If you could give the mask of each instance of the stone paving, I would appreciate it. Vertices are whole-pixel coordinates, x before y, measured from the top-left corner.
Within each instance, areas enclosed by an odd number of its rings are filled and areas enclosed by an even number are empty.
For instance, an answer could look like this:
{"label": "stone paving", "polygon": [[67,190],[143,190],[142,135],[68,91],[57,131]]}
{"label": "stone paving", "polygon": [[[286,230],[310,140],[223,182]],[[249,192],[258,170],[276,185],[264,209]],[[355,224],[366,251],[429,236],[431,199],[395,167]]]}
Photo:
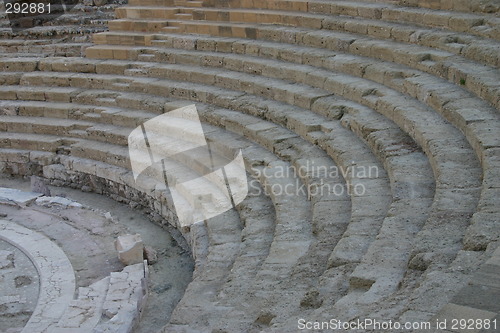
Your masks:
{"label": "stone paving", "polygon": [[[146,309],[145,318],[161,321],[164,310],[146,308],[148,296],[152,296],[153,305],[171,305],[164,301],[158,301],[158,269],[154,268],[153,280],[149,281],[149,269],[146,261],[124,267],[120,264],[112,241],[117,233],[108,233],[112,229],[120,230],[119,222],[108,213],[101,216],[78,203],[63,197],[48,197],[16,189],[0,188],[2,201],[0,211],[6,220],[0,220],[0,297],[1,303],[0,332],[105,332],[147,332],[152,329],[146,325],[138,326],[138,320]],[[91,232],[95,239],[74,227],[85,222],[85,232]],[[43,235],[48,233],[62,248]],[[171,287],[180,282],[172,280],[160,283],[171,283]],[[163,266],[164,258],[157,258],[160,262]],[[31,230],[25,227],[38,229],[42,232]],[[68,251],[69,259],[62,250]],[[71,230],[64,231],[72,224]],[[13,221],[20,221],[23,226]],[[75,246],[77,241],[82,246]],[[161,274],[162,280],[167,275]],[[165,301],[172,297],[165,296]],[[154,289],[148,290],[150,284]]]}

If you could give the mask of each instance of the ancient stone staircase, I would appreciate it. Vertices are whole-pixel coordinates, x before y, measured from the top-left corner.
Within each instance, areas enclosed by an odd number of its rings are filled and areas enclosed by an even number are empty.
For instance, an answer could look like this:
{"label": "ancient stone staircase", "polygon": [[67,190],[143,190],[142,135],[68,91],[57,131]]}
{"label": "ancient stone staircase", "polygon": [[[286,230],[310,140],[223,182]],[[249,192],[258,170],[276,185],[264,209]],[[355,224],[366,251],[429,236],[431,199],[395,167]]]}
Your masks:
{"label": "ancient stone staircase", "polygon": [[[197,263],[194,278],[164,331],[296,331],[298,317],[313,320],[371,318],[404,321],[425,321],[450,308],[449,302],[460,303],[454,297],[495,250],[499,241],[498,179],[500,143],[499,20],[494,2],[464,1],[244,1],[148,1],[133,1],[116,11],[117,20],[109,23],[110,31],[94,35],[96,45],[86,49],[87,58],[1,58],[1,155],[3,173],[42,174],[55,184],[106,188],[105,193],[119,200],[143,207],[161,223],[170,223],[180,229],[190,245]],[[131,174],[126,139],[132,129],[159,114],[193,103],[197,106],[207,137],[221,153],[242,149],[249,176],[250,195],[235,210],[185,229],[177,224],[168,194],[151,188],[152,179],[144,177],[136,184]],[[320,188],[326,184],[333,188],[364,188],[365,193],[322,193],[315,195],[299,190]],[[359,173],[317,174],[319,170],[378,170],[375,175]],[[289,188],[293,194],[273,192],[273,188]],[[306,172],[278,174],[296,168]],[[498,295],[498,289],[489,285],[491,295]]]}

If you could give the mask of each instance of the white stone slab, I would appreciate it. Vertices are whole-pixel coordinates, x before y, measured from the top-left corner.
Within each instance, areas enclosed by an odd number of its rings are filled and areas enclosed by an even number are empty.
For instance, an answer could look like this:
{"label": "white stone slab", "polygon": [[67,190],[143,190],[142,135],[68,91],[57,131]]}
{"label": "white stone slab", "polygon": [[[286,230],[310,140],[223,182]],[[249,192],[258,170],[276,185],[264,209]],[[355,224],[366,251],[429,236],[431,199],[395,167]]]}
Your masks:
{"label": "white stone slab", "polygon": [[27,205],[31,203],[39,197],[43,195],[43,194],[31,192],[26,192],[15,189],[6,188],[0,187],[0,202],[5,201],[9,202],[10,201],[14,202],[18,204]]}

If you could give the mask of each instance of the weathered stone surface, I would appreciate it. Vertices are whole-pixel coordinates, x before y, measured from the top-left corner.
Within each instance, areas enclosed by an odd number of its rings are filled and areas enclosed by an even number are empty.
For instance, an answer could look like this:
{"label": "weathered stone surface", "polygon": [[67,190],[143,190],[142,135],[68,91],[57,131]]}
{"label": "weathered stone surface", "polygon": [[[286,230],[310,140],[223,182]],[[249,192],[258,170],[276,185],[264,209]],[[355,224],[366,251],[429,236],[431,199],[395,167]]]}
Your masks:
{"label": "weathered stone surface", "polygon": [[118,256],[121,262],[125,265],[132,265],[144,262],[143,261],[143,257],[144,247],[141,236],[138,234],[133,235],[127,235],[119,236],[115,241],[115,248],[118,252]]}
{"label": "weathered stone surface", "polygon": [[[500,21],[484,12],[499,12],[494,0],[416,0],[356,2],[334,1],[176,1],[172,3],[130,0],[130,6],[116,10],[121,20],[109,23],[110,32],[95,35],[86,55],[111,61],[76,59],[0,61],[4,122],[0,121],[1,143],[9,152],[1,154],[0,171],[9,174],[42,174],[54,184],[76,186],[108,195],[134,207],[145,206],[154,220],[168,217],[170,226],[179,227],[167,190],[155,185],[154,177],[135,180],[128,170],[127,130],[178,105],[170,98],[199,103],[203,122],[215,126],[213,144],[229,152],[233,147],[246,148],[245,162],[258,170],[290,169],[321,157],[326,166],[378,167],[377,177],[341,173],[336,183],[348,188],[363,187],[367,193],[342,193],[342,201],[334,195],[284,194],[272,189],[298,190],[303,185],[315,187],[333,183],[326,177],[311,174],[278,177],[260,174],[259,189],[266,192],[266,204],[244,203],[226,216],[180,227],[197,261],[194,279],[177,308],[166,331],[293,331],[297,329],[290,319],[308,314],[322,318],[366,318],[427,320],[443,308],[446,316],[478,313],[480,304],[458,303],[469,308],[448,311],[456,294],[489,255],[498,238],[497,166],[494,154],[498,146],[498,48]],[[138,312],[123,296],[129,271],[114,274],[104,313],[112,319],[100,331],[129,330],[134,321],[119,311]],[[6,119],[15,116],[74,118],[92,121],[91,129],[75,122],[68,125]],[[26,151],[45,150],[56,156],[33,160]],[[478,288],[458,294],[474,301],[474,294],[485,296]],[[30,136],[25,132],[48,133],[57,138]],[[75,105],[75,109],[55,107],[50,103]],[[206,187],[198,194],[209,197],[214,192]],[[240,133],[245,140],[236,139],[227,132]],[[141,243],[139,254],[151,257]],[[484,303],[493,314],[495,304]],[[129,256],[139,242],[132,241]],[[38,105],[27,109],[25,100]],[[186,198],[194,201],[188,188]]]}
{"label": "weathered stone surface", "polygon": [[14,189],[4,188],[0,188],[0,202],[3,201],[7,202],[12,202],[17,204],[28,205],[35,201],[39,197],[43,195],[40,193],[26,192]]}
{"label": "weathered stone surface", "polygon": [[0,250],[0,269],[4,269],[13,267],[14,265],[14,253],[10,251],[6,251],[2,250],[1,252]]}

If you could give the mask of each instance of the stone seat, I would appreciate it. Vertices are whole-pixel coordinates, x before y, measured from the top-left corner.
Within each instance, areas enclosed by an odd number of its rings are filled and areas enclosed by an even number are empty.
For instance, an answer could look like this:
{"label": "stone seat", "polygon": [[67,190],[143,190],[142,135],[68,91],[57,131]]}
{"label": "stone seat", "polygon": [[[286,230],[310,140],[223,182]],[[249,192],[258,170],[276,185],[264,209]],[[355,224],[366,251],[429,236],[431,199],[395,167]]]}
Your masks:
{"label": "stone seat", "polygon": [[[348,52],[352,54],[392,62],[448,79],[454,82],[465,85],[485,98],[489,98],[495,106],[500,102],[492,96],[498,88],[493,77],[497,71],[495,69],[483,67],[456,56],[451,53],[424,48],[413,45],[403,45],[388,41],[376,43],[365,38],[356,39],[355,36],[324,31],[318,32],[294,31],[298,28],[289,28],[286,35],[284,30],[278,27],[264,26],[255,26],[257,30],[257,35],[249,38],[278,42],[290,43],[290,33],[300,35],[301,42],[291,42],[303,46],[317,48],[325,48],[339,52]],[[114,56],[115,54],[123,60],[128,54],[119,48],[97,47],[88,49],[88,56],[102,58]],[[211,35],[232,36],[221,31],[211,31]],[[122,33],[111,33],[107,34],[121,36]],[[235,34],[235,37],[247,37],[246,33],[241,36]],[[276,54],[278,50],[268,50]],[[484,92],[478,87],[485,87]],[[209,24],[193,22],[192,24]],[[158,38],[164,38],[159,35],[154,35]],[[186,42],[193,40],[192,36]],[[302,35],[309,36],[303,39]]]}
{"label": "stone seat", "polygon": [[[405,93],[409,92],[401,82],[408,82],[408,84],[415,85],[411,78],[416,76],[425,77],[426,83],[450,87],[444,91],[459,89],[438,79],[429,74],[386,62],[353,55],[345,55],[339,52],[321,51],[308,47],[294,47],[293,51],[286,49],[279,52],[269,52],[269,48],[280,47],[274,43],[265,43],[260,47],[250,41],[226,40],[200,36],[192,39],[196,44],[197,52],[186,50],[184,44],[176,44],[179,39],[173,37],[165,41],[154,41],[158,47],[152,48],[139,48],[130,50],[129,57],[144,61],[159,61],[173,63],[190,63],[203,61],[204,65],[220,67],[219,61],[231,61],[230,68],[259,74],[264,67],[278,66],[280,61],[287,60],[294,63],[307,64],[307,66],[296,66],[292,68],[280,71],[265,71],[269,75],[287,79],[294,79],[314,66],[329,70],[333,70],[356,76],[360,76],[380,83]],[[463,82],[463,86],[478,96],[488,100],[494,104],[499,103],[495,93],[498,89],[493,78],[497,71],[483,72],[483,77],[479,82],[475,76],[467,73],[482,71],[482,66],[463,66],[461,74],[449,79],[459,84]],[[209,53],[215,51],[215,44],[218,42],[228,44],[230,48],[218,49],[217,54]],[[231,50],[231,43],[235,43],[234,56],[223,50]],[[260,58],[252,57],[243,57],[240,53],[251,56],[261,54]],[[274,59],[274,62],[262,59],[262,57]],[[320,57],[327,57],[326,61]]]}
{"label": "stone seat", "polygon": [[159,32],[163,28],[168,26],[168,20],[160,18],[145,18],[143,19],[135,19],[131,20],[129,19],[119,19],[111,21],[109,25],[111,30],[116,30],[146,32]]}
{"label": "stone seat", "polygon": [[[491,0],[487,1],[480,1],[474,0],[472,1],[460,0],[452,2],[451,3],[444,0],[437,1],[429,0],[420,1],[416,0],[403,0],[396,3],[403,5],[434,9],[442,9],[446,10],[450,9],[458,11],[468,12],[472,12],[493,13],[497,12],[500,8],[496,2]],[[370,2],[376,1],[378,0],[367,0]],[[384,2],[392,2],[389,0],[384,0]]]}
{"label": "stone seat", "polygon": [[[449,116],[450,117],[451,114],[449,113],[455,106],[459,107],[457,106],[461,103],[452,104],[448,104],[448,107],[442,109],[444,114]],[[463,111],[460,111],[460,108],[455,108],[456,111],[451,111],[454,112],[462,113],[462,117],[458,114],[457,113],[458,118],[452,119],[454,118],[448,118],[452,120],[452,121],[456,121],[461,118],[463,119]],[[488,113],[483,114],[489,119],[494,119],[494,112],[490,110],[491,111],[487,111]],[[469,141],[474,143],[477,139],[473,139],[470,135],[471,132],[466,131],[466,135],[467,133]],[[476,145],[475,149],[479,153],[484,150],[482,149],[484,148],[478,148]],[[423,96],[427,96],[424,94],[421,94],[417,95],[413,95],[416,97],[422,96],[423,101]],[[464,123],[458,123],[456,124],[460,126],[463,128]],[[485,126],[489,127],[488,123],[483,123],[483,126]],[[443,102],[439,102],[442,104],[431,104],[434,105],[444,105]],[[424,87],[424,84],[419,87]],[[488,109],[487,105],[486,107],[486,111]],[[437,111],[440,111],[439,107]],[[470,243],[471,241],[472,240],[467,241]],[[476,106],[479,104],[475,104]]]}
{"label": "stone seat", "polygon": [[[401,100],[401,103],[397,103],[396,103],[398,96],[398,95],[391,93],[388,92],[386,96],[390,98],[384,98],[389,101],[387,102],[395,103],[394,108],[398,107],[400,105],[398,104],[405,103]],[[354,100],[363,104],[367,104],[367,106],[372,106],[376,103],[373,102],[375,101],[367,100],[366,96],[362,96],[362,94],[360,94],[358,98]],[[36,74],[27,74],[23,76],[23,80],[25,80],[25,82],[29,82],[31,84],[35,84],[34,80],[28,79],[28,77],[37,77],[39,76],[35,73]],[[344,81],[346,81],[343,79],[337,79],[339,80],[335,80],[335,82],[341,85],[345,85]],[[305,102],[307,106],[307,99],[303,102],[302,101],[298,101],[299,106],[303,105]],[[382,87],[379,87],[375,85],[374,86],[377,91],[382,91]],[[175,69],[177,70],[182,68],[182,66],[176,64]],[[237,76],[240,80],[244,78],[244,76]],[[188,77],[181,77],[186,80],[191,79]],[[340,92],[341,90],[337,89],[336,88],[334,92]],[[223,79],[228,77],[227,73],[226,75],[222,77]],[[223,80],[220,85],[224,86]],[[353,94],[351,98],[357,96]],[[52,77],[49,73],[48,77]],[[417,104],[414,104],[415,107],[417,107]],[[384,112],[384,109],[379,111]],[[178,71],[177,71],[177,73],[183,73]],[[194,80],[197,77],[193,77]],[[363,90],[367,89],[368,88],[364,88]],[[313,93],[313,97],[315,93]],[[355,82],[358,83],[359,81]],[[270,95],[273,96],[274,94]],[[374,97],[376,96],[371,95]],[[60,78],[60,76],[57,77]],[[431,114],[433,113],[428,113]]]}

